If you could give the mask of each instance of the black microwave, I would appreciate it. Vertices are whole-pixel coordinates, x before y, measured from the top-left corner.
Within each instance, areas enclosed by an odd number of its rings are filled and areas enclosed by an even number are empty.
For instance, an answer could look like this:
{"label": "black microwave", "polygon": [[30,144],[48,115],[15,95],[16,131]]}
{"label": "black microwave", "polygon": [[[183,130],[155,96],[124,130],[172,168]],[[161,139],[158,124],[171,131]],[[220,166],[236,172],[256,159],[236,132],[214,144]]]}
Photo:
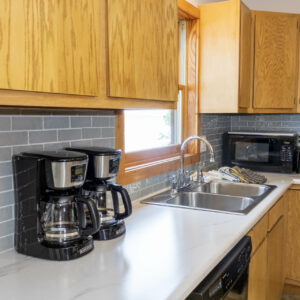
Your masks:
{"label": "black microwave", "polygon": [[258,171],[287,173],[291,173],[297,169],[296,155],[296,151],[298,139],[298,134],[294,133],[272,132],[228,132],[224,134],[223,145],[223,164],[229,166],[237,166]]}

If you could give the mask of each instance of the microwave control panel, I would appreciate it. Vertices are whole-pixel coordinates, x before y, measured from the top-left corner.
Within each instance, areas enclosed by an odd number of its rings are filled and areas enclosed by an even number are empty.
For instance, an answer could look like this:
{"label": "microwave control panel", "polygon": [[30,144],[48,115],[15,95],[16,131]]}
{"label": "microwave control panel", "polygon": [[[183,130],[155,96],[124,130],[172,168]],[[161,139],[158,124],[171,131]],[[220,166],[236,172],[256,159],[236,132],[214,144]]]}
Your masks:
{"label": "microwave control panel", "polygon": [[290,142],[284,142],[282,146],[281,147],[280,156],[280,160],[283,162],[292,162],[293,160],[293,156],[294,150]]}

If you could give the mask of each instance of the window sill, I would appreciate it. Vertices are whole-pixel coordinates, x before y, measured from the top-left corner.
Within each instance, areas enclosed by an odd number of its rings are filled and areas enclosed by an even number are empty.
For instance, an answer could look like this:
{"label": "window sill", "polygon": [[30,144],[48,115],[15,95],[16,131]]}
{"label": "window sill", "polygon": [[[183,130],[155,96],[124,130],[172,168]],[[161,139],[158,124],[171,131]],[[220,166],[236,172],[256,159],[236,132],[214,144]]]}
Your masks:
{"label": "window sill", "polygon": [[[125,171],[118,176],[118,183],[122,185],[126,185],[135,182],[140,181],[145,179],[172,171],[180,168],[180,154],[168,158],[155,161],[148,163],[141,164],[133,166],[125,166]],[[185,165],[188,165],[196,163],[200,161],[200,154],[185,154]]]}

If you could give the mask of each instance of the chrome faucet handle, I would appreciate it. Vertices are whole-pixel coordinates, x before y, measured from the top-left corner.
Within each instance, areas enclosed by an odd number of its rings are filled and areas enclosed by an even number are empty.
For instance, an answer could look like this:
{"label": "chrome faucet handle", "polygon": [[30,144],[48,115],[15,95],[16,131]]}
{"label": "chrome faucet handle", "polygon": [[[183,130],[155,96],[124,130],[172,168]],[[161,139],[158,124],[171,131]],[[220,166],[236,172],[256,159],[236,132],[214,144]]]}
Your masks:
{"label": "chrome faucet handle", "polygon": [[177,185],[177,189],[181,189],[183,187],[184,183],[184,173],[180,168],[177,172],[177,178],[178,180]]}
{"label": "chrome faucet handle", "polygon": [[190,178],[191,172],[188,170],[186,170],[184,174],[184,186],[188,186],[190,183]]}
{"label": "chrome faucet handle", "polygon": [[176,175],[172,175],[173,176],[169,177],[169,180],[171,184],[171,194],[175,194],[177,193],[178,179]]}
{"label": "chrome faucet handle", "polygon": [[205,183],[204,182],[203,167],[205,166],[205,162],[200,162],[199,166],[197,170],[197,182],[201,183]]}

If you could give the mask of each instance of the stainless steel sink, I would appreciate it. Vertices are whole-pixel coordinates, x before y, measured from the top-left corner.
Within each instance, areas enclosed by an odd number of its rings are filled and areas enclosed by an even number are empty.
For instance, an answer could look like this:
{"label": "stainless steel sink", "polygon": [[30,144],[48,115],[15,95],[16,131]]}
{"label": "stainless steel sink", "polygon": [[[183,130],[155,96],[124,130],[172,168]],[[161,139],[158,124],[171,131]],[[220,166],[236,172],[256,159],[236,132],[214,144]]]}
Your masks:
{"label": "stainless steel sink", "polygon": [[255,185],[218,181],[214,181],[206,184],[195,185],[175,195],[171,195],[169,191],[152,197],[142,201],[144,203],[167,206],[204,210],[236,214],[242,214],[244,215],[248,213],[268,195],[277,186],[263,185]]}
{"label": "stainless steel sink", "polygon": [[242,213],[246,211],[250,207],[256,203],[253,199],[245,197],[227,196],[221,195],[200,193],[194,192],[182,192],[175,197],[171,199],[167,200],[167,203],[172,205],[184,207],[188,207],[196,209],[231,212],[232,213]]}
{"label": "stainless steel sink", "polygon": [[213,181],[209,183],[199,184],[190,187],[187,191],[197,192],[201,192],[217,194],[236,196],[245,197],[259,197],[263,195],[271,189],[271,187],[267,185],[251,184],[241,183],[237,183],[222,181]]}

